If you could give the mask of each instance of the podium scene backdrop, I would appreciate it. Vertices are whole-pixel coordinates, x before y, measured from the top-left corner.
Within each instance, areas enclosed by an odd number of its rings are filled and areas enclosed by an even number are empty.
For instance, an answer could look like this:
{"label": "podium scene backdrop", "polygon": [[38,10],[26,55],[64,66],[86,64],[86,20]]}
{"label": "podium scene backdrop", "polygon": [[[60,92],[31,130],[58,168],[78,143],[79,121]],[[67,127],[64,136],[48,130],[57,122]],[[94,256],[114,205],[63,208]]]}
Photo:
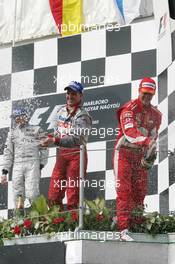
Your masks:
{"label": "podium scene backdrop", "polygon": [[[3,165],[3,150],[8,131],[12,124],[10,117],[12,110],[18,106],[23,106],[28,109],[30,116],[30,123],[39,125],[47,132],[51,131],[51,120],[58,106],[65,103],[65,97],[64,88],[67,83],[73,80],[80,81],[85,87],[84,105],[89,112],[93,119],[93,131],[98,131],[98,135],[94,133],[90,136],[88,146],[88,166],[86,178],[89,180],[90,186],[85,188],[85,199],[93,199],[104,196],[108,206],[113,206],[116,196],[114,178],[112,167],[112,156],[117,125],[116,110],[127,101],[138,97],[138,86],[141,79],[146,76],[154,78],[158,85],[157,92],[153,100],[153,105],[157,105],[158,109],[164,114],[158,140],[158,156],[154,166],[149,173],[148,192],[145,199],[146,211],[158,211],[166,214],[175,210],[174,198],[175,194],[175,156],[173,155],[175,146],[174,136],[175,132],[175,89],[174,84],[175,64],[175,55],[174,50],[175,32],[171,34],[173,51],[172,62],[160,74],[158,70],[157,53],[157,41],[155,31],[155,23],[152,19],[111,30],[103,30],[93,31],[65,38],[59,38],[55,37],[22,45],[0,49],[0,152],[0,164]],[[13,209],[11,172],[7,186],[0,186],[0,217],[10,217]],[[50,148],[48,165],[42,170],[40,189],[42,194],[47,195],[50,178],[56,159],[56,148]],[[107,133],[107,128],[113,129],[113,133]],[[98,184],[94,184],[95,180]]]}

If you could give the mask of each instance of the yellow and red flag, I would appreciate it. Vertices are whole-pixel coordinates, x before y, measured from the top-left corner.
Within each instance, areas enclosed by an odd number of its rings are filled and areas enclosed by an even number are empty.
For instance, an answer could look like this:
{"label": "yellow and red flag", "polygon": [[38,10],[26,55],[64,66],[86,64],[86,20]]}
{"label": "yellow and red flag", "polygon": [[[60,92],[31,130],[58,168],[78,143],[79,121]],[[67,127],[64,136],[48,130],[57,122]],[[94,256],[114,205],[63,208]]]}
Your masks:
{"label": "yellow and red flag", "polygon": [[82,0],[49,0],[50,4],[51,11],[53,15],[55,22],[58,27],[59,31],[63,37],[64,36],[65,36],[77,34],[81,32],[81,28],[83,21],[82,2]]}

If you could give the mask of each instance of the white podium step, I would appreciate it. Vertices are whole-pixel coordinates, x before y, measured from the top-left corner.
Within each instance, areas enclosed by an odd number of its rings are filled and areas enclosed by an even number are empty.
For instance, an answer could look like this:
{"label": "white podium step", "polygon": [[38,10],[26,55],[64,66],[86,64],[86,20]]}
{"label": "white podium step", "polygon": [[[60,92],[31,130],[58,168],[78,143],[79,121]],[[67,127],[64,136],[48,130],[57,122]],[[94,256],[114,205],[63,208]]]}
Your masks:
{"label": "white podium step", "polygon": [[161,242],[163,241],[157,242],[135,242],[137,241],[131,242],[109,241],[102,242],[98,241],[81,240],[77,241],[72,241],[66,242],[66,264],[175,264],[175,242]]}

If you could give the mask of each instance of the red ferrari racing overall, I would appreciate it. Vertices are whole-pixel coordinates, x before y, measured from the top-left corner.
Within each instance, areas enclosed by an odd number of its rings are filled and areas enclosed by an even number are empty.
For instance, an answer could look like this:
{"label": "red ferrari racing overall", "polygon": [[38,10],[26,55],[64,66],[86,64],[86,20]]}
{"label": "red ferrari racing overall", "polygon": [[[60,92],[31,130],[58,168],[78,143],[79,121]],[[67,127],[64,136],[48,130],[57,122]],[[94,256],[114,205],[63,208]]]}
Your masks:
{"label": "red ferrari racing overall", "polygon": [[117,113],[119,122],[119,134],[116,141],[115,145],[114,156],[114,160],[113,160],[115,177],[117,185],[116,191],[117,191],[116,207],[117,211],[118,226],[119,230],[123,230],[128,228],[131,223],[131,213],[133,209],[139,207],[143,207],[144,198],[147,192],[147,178],[148,172],[141,164],[141,160],[151,140],[157,138],[158,130],[160,126],[161,122],[161,114],[155,107],[150,104],[149,106],[144,106],[139,98],[130,101],[120,108]]}

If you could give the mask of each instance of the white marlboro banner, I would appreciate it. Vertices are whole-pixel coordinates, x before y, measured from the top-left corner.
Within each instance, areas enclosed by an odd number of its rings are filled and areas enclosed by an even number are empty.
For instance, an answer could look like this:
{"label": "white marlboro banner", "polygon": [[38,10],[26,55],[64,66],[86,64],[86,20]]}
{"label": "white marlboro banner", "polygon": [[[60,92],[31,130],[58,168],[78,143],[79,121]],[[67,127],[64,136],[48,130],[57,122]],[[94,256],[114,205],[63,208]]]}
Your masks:
{"label": "white marlboro banner", "polygon": [[0,0],[0,43],[3,43],[11,41],[12,39],[14,20],[14,0]]}
{"label": "white marlboro banner", "polygon": [[[49,0],[0,0],[0,43],[7,43],[12,41],[15,36],[15,41],[37,38],[53,34],[58,32],[52,15],[50,11]],[[16,20],[15,33],[14,35],[15,7],[16,3]]]}
{"label": "white marlboro banner", "polygon": [[170,21],[169,8],[168,1],[166,0],[153,0],[154,13],[155,17],[156,39],[157,37],[157,75],[158,75],[166,69],[172,62],[172,49],[171,36]]}

